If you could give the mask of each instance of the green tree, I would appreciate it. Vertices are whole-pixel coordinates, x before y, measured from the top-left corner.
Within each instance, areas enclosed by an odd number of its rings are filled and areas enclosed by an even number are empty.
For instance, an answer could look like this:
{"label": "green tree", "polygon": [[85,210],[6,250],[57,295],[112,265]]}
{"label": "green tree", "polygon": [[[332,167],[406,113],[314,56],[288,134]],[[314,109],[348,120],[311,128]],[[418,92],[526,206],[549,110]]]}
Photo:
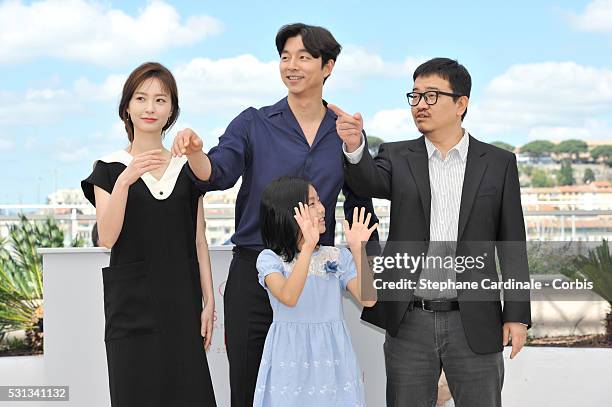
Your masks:
{"label": "green tree", "polygon": [[[20,222],[9,227],[9,234],[7,239],[0,239],[0,339],[8,332],[18,330],[26,330],[27,341],[32,348],[42,350],[42,334],[39,330],[39,326],[42,316],[42,258],[37,252],[38,247],[64,247],[64,234],[53,218],[48,218],[42,222],[30,222],[25,216],[21,214]],[[82,245],[82,239],[78,239],[72,242],[72,246]]]}
{"label": "green tree", "polygon": [[532,175],[533,169],[534,169],[532,165],[523,164],[519,164],[518,167],[519,175],[524,174],[529,177]]}
{"label": "green tree", "polygon": [[595,160],[602,159],[608,165],[612,166],[612,145],[601,145],[592,149],[590,153],[591,157]]}
{"label": "green tree", "polygon": [[573,174],[573,168],[570,160],[563,160],[561,165],[561,169],[557,173],[557,177],[558,185],[566,186],[575,184],[575,180]]}
{"label": "green tree", "polygon": [[560,272],[571,279],[585,279],[592,282],[593,286],[592,290],[608,302],[608,311],[605,322],[606,334],[606,340],[612,343],[612,258],[608,241],[603,240],[601,245],[594,248],[588,251],[587,255],[581,255],[576,258],[573,263],[573,267],[561,267]]}
{"label": "green tree", "polygon": [[583,183],[588,184],[594,181],[595,181],[595,175],[592,169],[591,168],[587,168],[584,172],[583,177]]}
{"label": "green tree", "polygon": [[550,155],[555,150],[555,146],[552,142],[545,140],[536,140],[523,145],[520,149],[520,153],[525,153],[533,157],[539,158],[545,155]]}
{"label": "green tree", "polygon": [[579,154],[588,151],[588,147],[585,141],[573,139],[562,141],[562,142],[555,146],[555,152],[562,154],[568,154],[575,163],[579,158]]}
{"label": "green tree", "polygon": [[555,186],[554,180],[543,170],[539,168],[535,168],[532,172],[531,179],[531,186],[536,188],[543,187],[550,187]]}
{"label": "green tree", "polygon": [[491,144],[499,148],[512,152],[514,152],[515,148],[516,147],[512,145],[502,141],[494,141],[496,142],[492,142]]}

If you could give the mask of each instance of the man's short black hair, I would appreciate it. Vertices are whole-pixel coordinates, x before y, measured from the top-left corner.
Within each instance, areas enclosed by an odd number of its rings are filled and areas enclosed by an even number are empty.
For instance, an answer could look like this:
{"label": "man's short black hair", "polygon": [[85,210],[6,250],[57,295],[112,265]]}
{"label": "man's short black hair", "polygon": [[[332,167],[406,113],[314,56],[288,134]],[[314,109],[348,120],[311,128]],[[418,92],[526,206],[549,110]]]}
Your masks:
{"label": "man's short black hair", "polygon": [[336,61],[337,57],[340,53],[342,48],[333,36],[330,31],[323,27],[307,25],[302,23],[294,23],[281,27],[276,36],[275,43],[280,56],[288,39],[299,35],[302,39],[305,49],[315,58],[322,57],[322,67],[330,60]]}
{"label": "man's short black hair", "polygon": [[[467,69],[456,60],[445,58],[435,58],[421,64],[414,72],[413,79],[414,80],[421,76],[425,76],[436,75],[449,82],[452,92],[458,94],[466,96],[469,98],[471,90],[471,77]],[[467,107],[461,118],[463,120],[467,113]],[[456,97],[452,97],[455,101],[459,98]]]}

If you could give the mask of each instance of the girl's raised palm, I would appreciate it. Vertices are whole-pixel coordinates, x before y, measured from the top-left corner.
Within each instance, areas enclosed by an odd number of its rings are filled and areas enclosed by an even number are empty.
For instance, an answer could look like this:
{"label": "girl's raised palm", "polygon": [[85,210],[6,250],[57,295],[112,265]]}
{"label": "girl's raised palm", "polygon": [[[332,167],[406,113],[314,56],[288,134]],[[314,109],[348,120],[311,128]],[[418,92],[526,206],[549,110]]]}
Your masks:
{"label": "girl's raised palm", "polygon": [[371,213],[365,214],[365,208],[362,207],[360,211],[359,208],[355,207],[353,213],[353,221],[351,227],[346,219],[343,222],[344,234],[349,247],[360,246],[362,242],[368,241],[374,230],[378,227],[378,222],[368,229],[368,227],[371,217]]}
{"label": "girl's raised palm", "polygon": [[310,248],[314,249],[318,243],[320,237],[318,224],[319,222],[319,218],[315,216],[314,219],[311,218],[308,207],[299,201],[298,207],[294,208],[295,213],[294,217],[296,220],[301,231],[303,240],[303,244]]}

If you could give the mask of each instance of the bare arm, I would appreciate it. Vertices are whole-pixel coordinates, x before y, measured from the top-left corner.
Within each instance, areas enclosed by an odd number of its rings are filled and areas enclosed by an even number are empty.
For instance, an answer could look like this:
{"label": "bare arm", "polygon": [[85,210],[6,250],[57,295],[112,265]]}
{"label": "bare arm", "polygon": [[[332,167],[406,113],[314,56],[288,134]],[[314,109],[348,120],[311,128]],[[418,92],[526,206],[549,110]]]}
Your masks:
{"label": "bare arm", "polygon": [[197,178],[203,181],[208,181],[210,178],[212,172],[212,168],[210,160],[208,156],[201,150],[187,156],[189,166]]}
{"label": "bare arm", "polygon": [[[365,214],[366,208],[361,207],[361,210],[354,208],[352,225],[345,219],[343,223],[346,239],[355,263],[356,269],[356,277],[347,283],[347,289],[354,297],[358,301],[365,307],[373,307],[376,303],[376,292],[373,288],[373,283],[371,271],[369,269],[364,272],[362,265],[362,260],[365,255],[365,246],[363,243],[367,241],[374,230],[378,227],[378,222],[371,227],[368,227],[371,219],[371,213]],[[365,287],[372,289],[362,292],[362,281]]]}
{"label": "bare arm", "polygon": [[281,273],[271,273],[265,277],[265,282],[270,292],[284,304],[291,307],[296,305],[306,282],[312,254],[319,240],[318,218],[311,219],[307,205],[300,202],[295,210],[294,217],[299,225],[303,242],[300,253],[290,276],[286,279]]}
{"label": "bare arm", "polygon": [[[375,305],[377,301],[377,295],[376,290],[373,289],[373,282],[372,273],[368,266],[367,270],[363,270],[363,266],[362,259],[365,258],[365,245],[360,244],[356,247],[350,247],[356,266],[357,273],[357,277],[349,281],[347,285],[347,289],[359,303],[366,307],[371,307]],[[361,287],[367,287],[368,289],[362,291]]]}
{"label": "bare arm", "polygon": [[212,338],[213,325],[215,305],[210,257],[205,233],[206,225],[203,206],[203,199],[201,196],[198,201],[196,233],[196,245],[198,261],[199,265],[200,283],[203,296],[204,307],[201,318],[202,325],[201,328],[201,334],[204,339],[204,345],[207,350],[210,345]]}
{"label": "bare arm", "polygon": [[98,227],[99,243],[102,246],[110,249],[116,242],[122,229],[124,218],[129,186],[122,182],[117,181],[111,194],[105,191],[98,186],[94,186],[94,191],[96,203],[96,219]]}
{"label": "bare arm", "polygon": [[161,150],[151,150],[135,156],[128,166],[119,176],[116,181],[111,194],[94,185],[94,190],[96,205],[96,218],[98,226],[99,244],[102,246],[110,249],[116,242],[122,229],[127,201],[129,187],[145,173],[160,168],[166,161],[162,155]]}
{"label": "bare arm", "polygon": [[172,149],[172,155],[186,155],[188,159],[188,174],[195,184],[197,188],[204,192],[212,190],[223,190],[233,187],[246,170],[249,153],[248,128],[247,123],[250,117],[250,113],[245,111],[234,119],[228,126],[225,132],[219,139],[219,143],[209,151],[210,156],[202,152],[203,141],[192,129],[185,129],[180,131],[175,138]]}
{"label": "bare arm", "polygon": [[195,176],[202,181],[209,181],[212,171],[211,163],[207,155],[202,151],[203,145],[203,140],[191,129],[187,128],[178,132],[173,142],[171,150],[173,156],[180,156],[184,155],[187,157],[189,166]]}
{"label": "bare arm", "polygon": [[285,305],[292,307],[296,305],[298,301],[307,279],[311,258],[313,252],[312,248],[305,249],[303,248],[288,279],[279,273],[271,273],[265,277],[265,281],[266,285],[272,294],[281,302]]}

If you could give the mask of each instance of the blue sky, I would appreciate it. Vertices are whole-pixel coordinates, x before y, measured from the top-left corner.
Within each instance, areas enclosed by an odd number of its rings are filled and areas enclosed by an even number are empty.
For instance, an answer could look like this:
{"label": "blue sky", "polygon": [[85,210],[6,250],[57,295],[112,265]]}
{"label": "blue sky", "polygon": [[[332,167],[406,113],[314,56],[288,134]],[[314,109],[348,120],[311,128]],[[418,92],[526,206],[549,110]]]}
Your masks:
{"label": "blue sky", "polygon": [[559,139],[612,140],[612,0],[520,1],[494,5],[486,1],[388,2],[307,1],[302,3],[237,1],[122,2],[48,1],[0,1],[0,169],[2,176],[0,203],[42,203],[55,188],[79,188],[79,181],[89,173],[94,159],[127,145],[116,111],[122,83],[131,70],[146,60],[160,61],[173,71],[178,81],[182,115],[165,142],[170,143],[176,130],[189,125],[204,137],[207,148],[214,146],[229,121],[246,107],[272,104],[286,94],[278,74],[274,35],[282,24],[299,21],[328,27],[344,47],[323,96],[348,111],[361,111],[367,131],[388,141],[417,137],[404,96],[412,86],[411,73],[419,63],[435,55],[456,58],[472,73],[473,89],[465,127],[483,141],[503,140],[519,146],[532,139]]}

